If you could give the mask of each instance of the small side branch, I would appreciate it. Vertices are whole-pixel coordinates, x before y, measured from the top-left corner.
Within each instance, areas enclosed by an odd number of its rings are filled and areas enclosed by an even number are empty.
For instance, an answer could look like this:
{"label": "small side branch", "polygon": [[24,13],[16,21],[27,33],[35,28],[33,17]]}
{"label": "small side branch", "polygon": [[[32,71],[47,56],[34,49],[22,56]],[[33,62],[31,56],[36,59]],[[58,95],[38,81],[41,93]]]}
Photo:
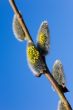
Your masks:
{"label": "small side branch", "polygon": [[[49,71],[45,73],[45,75],[52,85],[56,91],[62,102],[66,108],[66,110],[72,110],[71,106],[64,95],[64,94],[60,89],[57,83],[50,72]],[[25,34],[28,38],[30,40],[33,42],[33,41],[28,30],[22,17],[21,14],[20,14],[18,9],[14,1],[15,0],[9,0],[10,3],[13,10],[16,15],[19,22]]]}

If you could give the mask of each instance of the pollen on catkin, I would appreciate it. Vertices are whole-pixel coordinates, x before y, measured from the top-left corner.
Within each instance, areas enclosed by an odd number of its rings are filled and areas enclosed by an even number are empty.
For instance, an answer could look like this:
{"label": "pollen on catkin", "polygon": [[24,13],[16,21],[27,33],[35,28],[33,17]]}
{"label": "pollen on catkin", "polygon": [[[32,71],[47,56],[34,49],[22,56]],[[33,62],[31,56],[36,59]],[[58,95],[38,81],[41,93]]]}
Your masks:
{"label": "pollen on catkin", "polygon": [[44,46],[47,38],[46,39],[46,35],[44,33],[40,33],[39,38],[39,43]]}
{"label": "pollen on catkin", "polygon": [[34,43],[30,42],[28,42],[27,45],[27,59],[29,67],[34,75],[38,77],[40,77],[43,73],[42,74],[43,70],[46,70],[46,66],[44,61],[43,58],[42,58],[40,53],[38,49]]}
{"label": "pollen on catkin", "polygon": [[47,21],[43,21],[41,25],[40,26],[38,33],[37,40],[37,46],[39,50],[42,54],[43,55],[44,55],[48,54],[50,46],[50,38],[49,31],[48,22]]}
{"label": "pollen on catkin", "polygon": [[27,53],[29,54],[27,54],[30,62],[33,64],[37,63],[36,62],[39,58],[39,53],[36,48],[32,45],[33,46],[28,46],[27,49]]}

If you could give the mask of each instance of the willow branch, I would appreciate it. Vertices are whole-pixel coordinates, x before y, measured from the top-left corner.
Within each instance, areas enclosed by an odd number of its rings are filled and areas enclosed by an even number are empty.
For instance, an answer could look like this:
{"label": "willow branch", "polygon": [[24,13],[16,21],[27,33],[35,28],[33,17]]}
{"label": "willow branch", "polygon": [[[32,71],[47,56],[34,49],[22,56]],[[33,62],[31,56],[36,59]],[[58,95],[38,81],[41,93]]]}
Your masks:
{"label": "willow branch", "polygon": [[29,40],[33,42],[33,41],[27,27],[26,26],[26,25],[22,17],[22,16],[19,11],[14,1],[15,0],[9,0],[11,6],[13,10],[16,15],[19,22],[24,32],[28,39]]}
{"label": "willow branch", "polygon": [[[48,72],[44,72],[45,74],[45,75],[52,85],[57,93],[62,102],[66,108],[66,110],[72,110],[71,106],[64,95],[64,94],[59,87],[57,82],[55,80],[49,70]],[[18,9],[14,1],[15,0],[9,0],[10,3],[13,10],[16,15],[19,22],[25,34],[28,38],[28,39],[32,41],[32,39],[28,30],[22,17],[21,14],[20,14]]]}
{"label": "willow branch", "polygon": [[67,110],[72,110],[71,106],[66,98],[64,94],[60,88],[58,84],[54,78],[53,77],[51,73],[49,72],[51,71],[44,72],[45,74],[45,75],[50,82],[53,87],[57,93],[61,101],[64,105],[66,109]]}

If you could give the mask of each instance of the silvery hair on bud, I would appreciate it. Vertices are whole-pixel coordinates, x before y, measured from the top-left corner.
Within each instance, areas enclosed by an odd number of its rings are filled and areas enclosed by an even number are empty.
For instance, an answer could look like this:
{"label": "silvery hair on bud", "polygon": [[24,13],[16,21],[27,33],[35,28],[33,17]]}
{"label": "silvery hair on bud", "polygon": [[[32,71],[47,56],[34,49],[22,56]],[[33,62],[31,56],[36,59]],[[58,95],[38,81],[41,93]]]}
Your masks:
{"label": "silvery hair on bud", "polygon": [[58,83],[58,84],[63,85],[61,84],[65,84],[65,77],[64,73],[63,66],[60,60],[57,60],[54,62],[53,69],[52,73],[55,79]]}
{"label": "silvery hair on bud", "polygon": [[64,105],[61,101],[62,100],[59,100],[58,105],[58,106],[57,110],[66,110],[65,106]]}
{"label": "silvery hair on bud", "polygon": [[13,32],[16,39],[20,41],[24,41],[25,39],[25,34],[21,26],[20,25],[16,15],[14,15],[13,20]]}
{"label": "silvery hair on bud", "polygon": [[[50,45],[50,36],[48,24],[48,20],[47,22],[46,20],[42,22],[39,28],[37,38],[37,46],[40,51],[41,49],[41,53],[44,55],[47,55],[49,53]],[[43,37],[44,41],[41,45],[41,42],[39,38],[41,33],[42,35],[43,33],[42,39]],[[46,40],[45,41],[45,39],[46,39]]]}

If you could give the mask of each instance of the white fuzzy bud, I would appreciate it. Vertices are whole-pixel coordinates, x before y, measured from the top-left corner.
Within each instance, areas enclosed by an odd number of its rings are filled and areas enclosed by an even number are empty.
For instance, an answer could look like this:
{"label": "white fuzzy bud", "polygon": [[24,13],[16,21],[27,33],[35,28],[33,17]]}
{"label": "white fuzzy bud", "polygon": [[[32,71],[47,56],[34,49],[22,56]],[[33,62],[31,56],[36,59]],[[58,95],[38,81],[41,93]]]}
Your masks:
{"label": "white fuzzy bud", "polygon": [[[52,74],[54,78],[60,86],[65,87],[67,86],[65,86],[65,82],[66,82],[64,73],[63,66],[60,60],[56,60],[54,63],[52,71]],[[55,91],[53,87],[52,86],[53,91]]]}
{"label": "white fuzzy bud", "polygon": [[13,32],[16,39],[20,41],[24,41],[25,39],[25,34],[20,24],[19,23],[19,22],[16,15],[14,15],[13,20]]}
{"label": "white fuzzy bud", "polygon": [[64,84],[65,86],[65,78],[64,73],[63,66],[60,60],[56,60],[53,66],[53,68],[52,72],[53,76],[58,83],[59,85],[63,85]]}
{"label": "white fuzzy bud", "polygon": [[50,46],[50,36],[49,31],[48,22],[47,21],[43,21],[41,25],[40,26],[38,33],[37,40],[37,46],[40,52],[44,55],[48,54]]}

